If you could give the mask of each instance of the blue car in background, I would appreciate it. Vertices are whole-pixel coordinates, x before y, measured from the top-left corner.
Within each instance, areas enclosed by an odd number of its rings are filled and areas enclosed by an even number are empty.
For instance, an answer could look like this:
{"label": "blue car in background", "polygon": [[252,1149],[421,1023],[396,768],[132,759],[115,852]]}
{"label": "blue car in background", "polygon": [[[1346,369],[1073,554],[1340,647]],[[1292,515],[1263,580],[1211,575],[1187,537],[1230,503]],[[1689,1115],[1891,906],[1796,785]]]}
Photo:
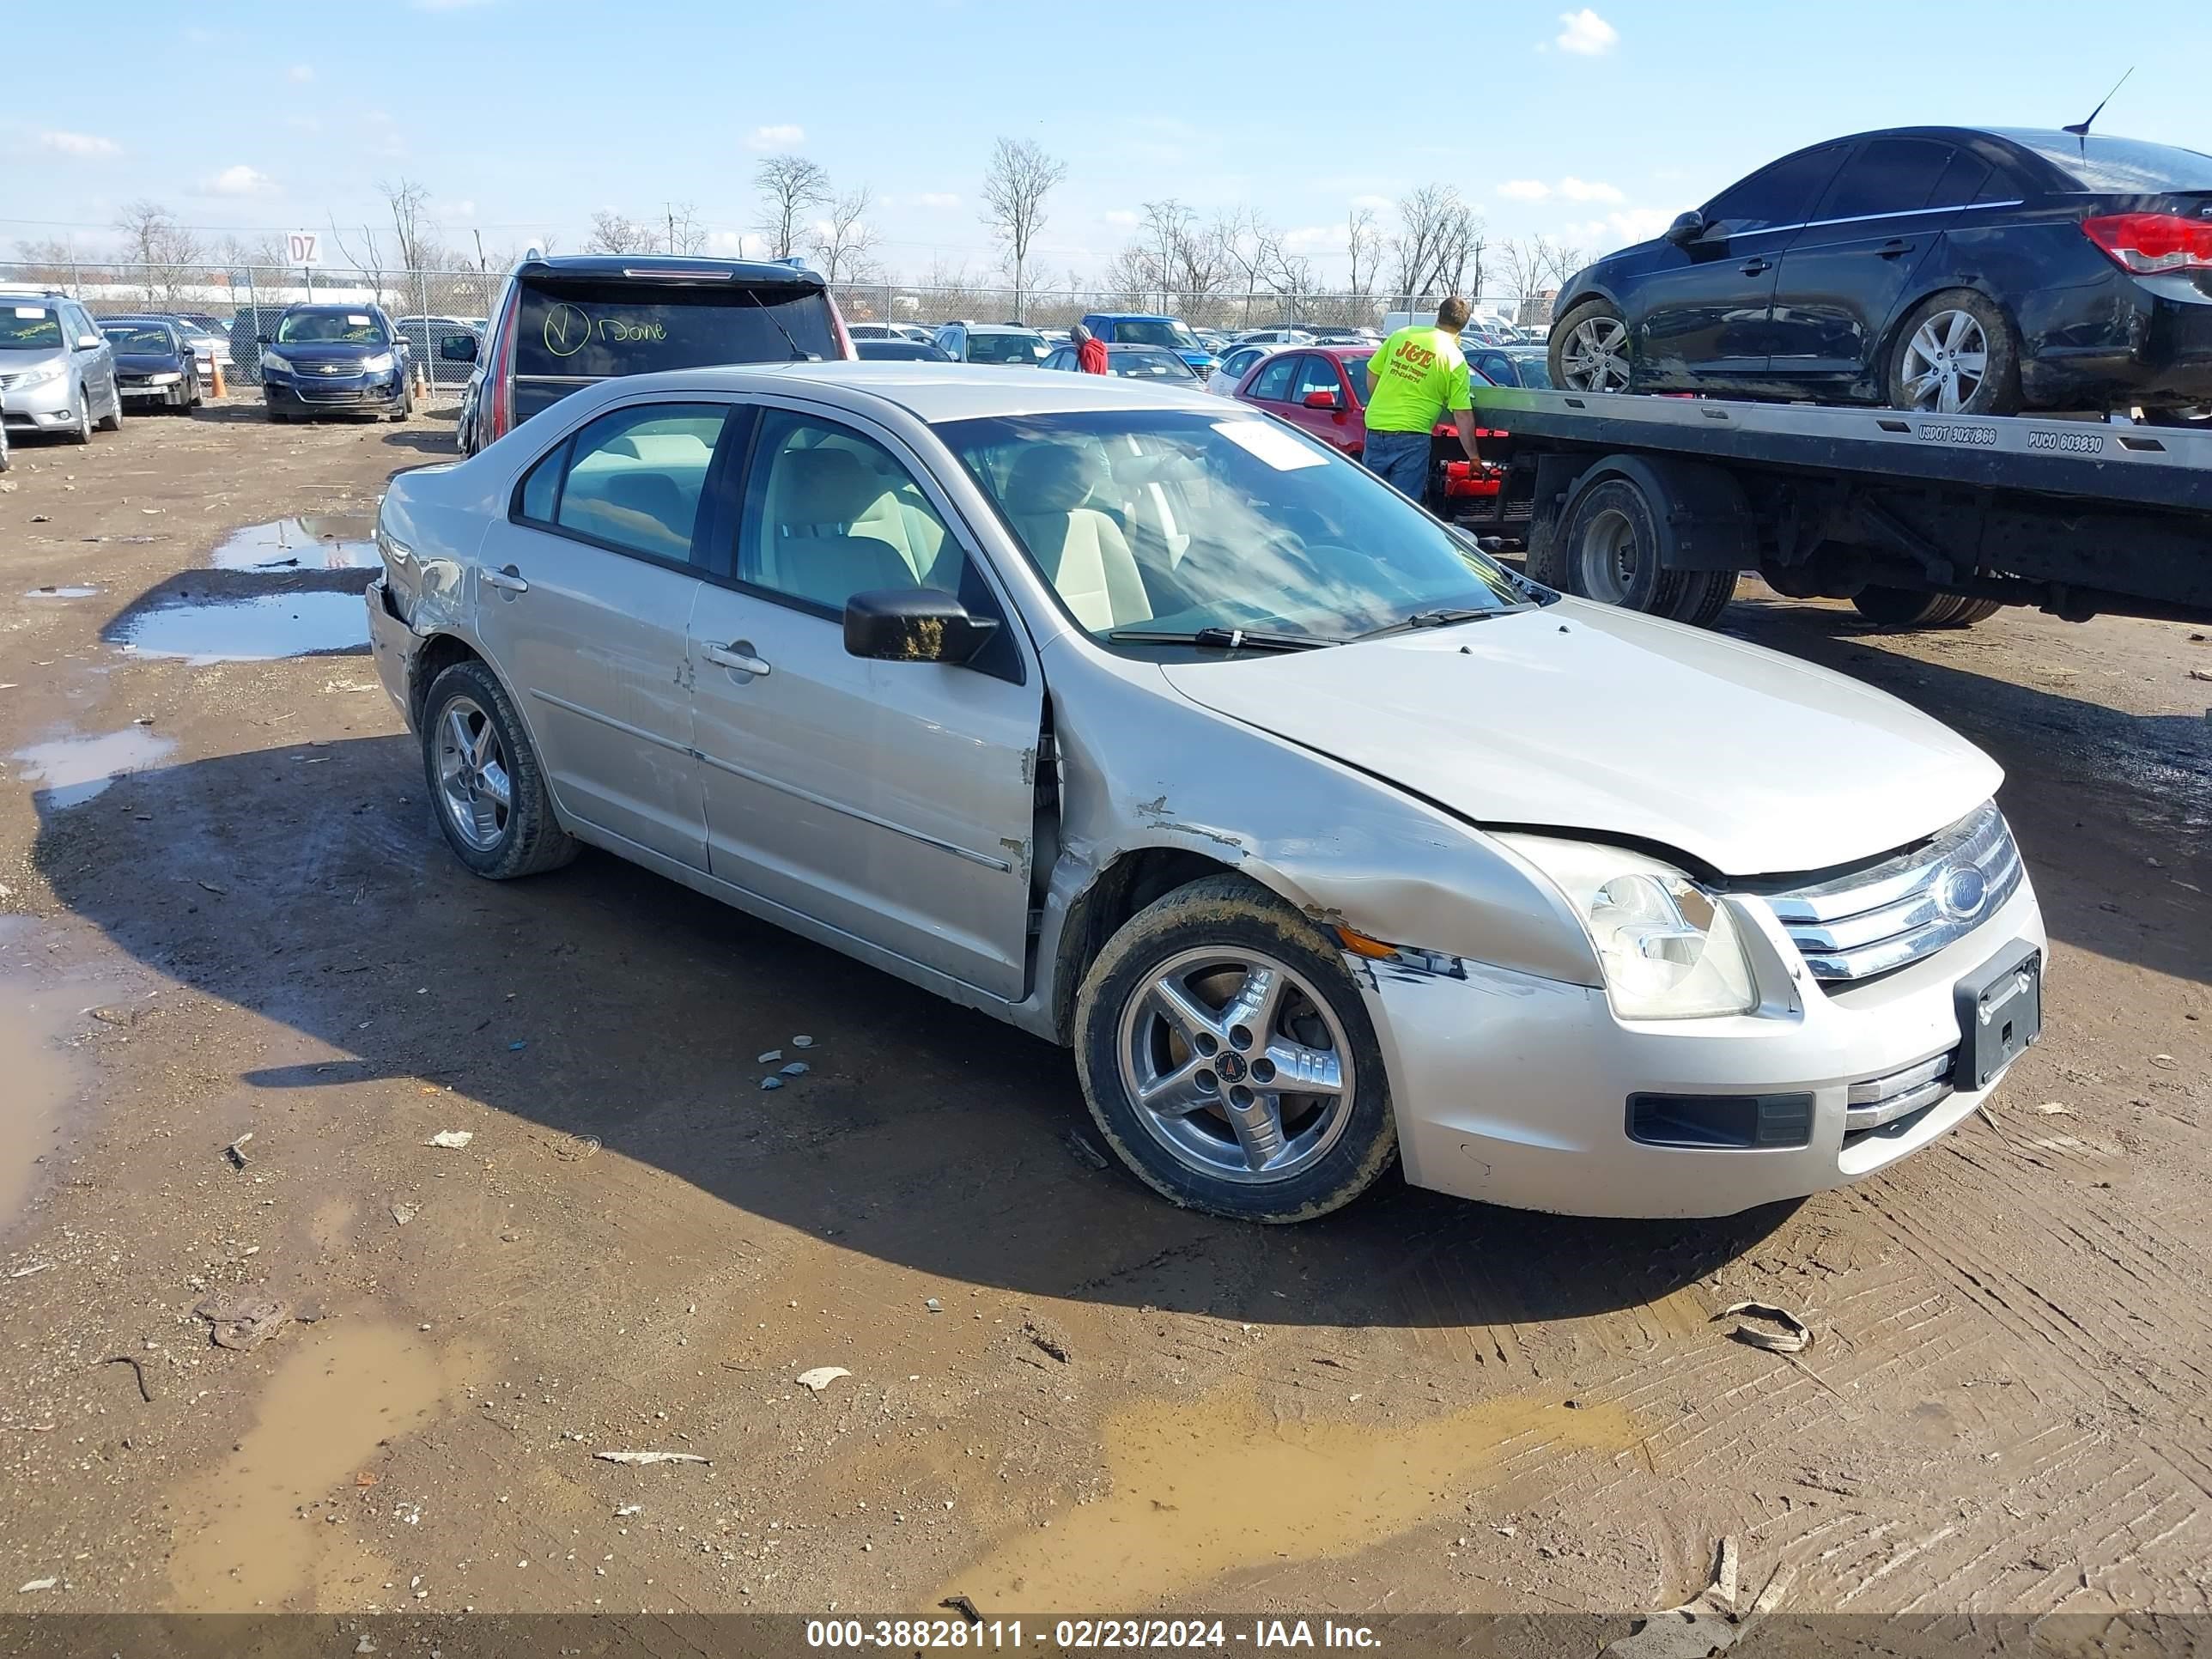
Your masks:
{"label": "blue car in background", "polygon": [[1203,379],[1217,367],[1217,357],[1181,319],[1160,314],[1101,313],[1085,315],[1081,321],[1103,342],[1111,344],[1138,344],[1160,347],[1174,351]]}
{"label": "blue car in background", "polygon": [[268,420],[277,422],[326,414],[366,412],[404,422],[413,410],[409,346],[380,307],[371,304],[297,304],[286,308],[271,335],[261,336],[260,367]]}

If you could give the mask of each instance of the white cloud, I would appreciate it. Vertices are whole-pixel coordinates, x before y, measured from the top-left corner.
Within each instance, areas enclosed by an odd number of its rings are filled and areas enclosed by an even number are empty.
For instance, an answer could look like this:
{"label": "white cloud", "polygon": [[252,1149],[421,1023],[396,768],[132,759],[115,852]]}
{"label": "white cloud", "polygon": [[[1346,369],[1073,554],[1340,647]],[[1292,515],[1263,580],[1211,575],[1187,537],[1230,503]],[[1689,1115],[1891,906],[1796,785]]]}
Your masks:
{"label": "white cloud", "polygon": [[1506,198],[1519,201],[1539,201],[1546,199],[1552,192],[1552,187],[1542,180],[1530,179],[1515,179],[1504,182],[1498,187],[1499,194]]}
{"label": "white cloud", "polygon": [[930,191],[919,193],[910,198],[911,204],[917,206],[933,209],[951,209],[959,207],[963,199],[958,194],[951,192]]}
{"label": "white cloud", "polygon": [[1342,246],[1346,232],[1343,226],[1328,225],[1297,228],[1285,233],[1279,240],[1286,250],[1302,252],[1323,248],[1334,248]]}
{"label": "white cloud", "polygon": [[1564,26],[1554,44],[1562,51],[1580,55],[1596,56],[1608,52],[1620,40],[1617,30],[1592,9],[1585,8],[1577,11],[1561,14],[1559,20]]}
{"label": "white cloud", "polygon": [[247,165],[237,164],[202,182],[202,189],[206,194],[240,197],[270,193],[276,189],[274,182],[268,175]]}
{"label": "white cloud", "polygon": [[1571,242],[1592,244],[1606,251],[1657,237],[1671,223],[1674,215],[1667,210],[1656,208],[1626,208],[1601,218],[1561,226],[1557,234]]}
{"label": "white cloud", "polygon": [[803,143],[805,138],[804,129],[797,125],[783,124],[763,125],[753,129],[745,141],[747,147],[757,151],[787,150]]}
{"label": "white cloud", "polygon": [[290,65],[286,71],[287,80],[295,83],[305,83],[312,82],[315,77],[315,70],[312,65],[302,63]]}
{"label": "white cloud", "polygon": [[1134,211],[1127,210],[1110,210],[1103,215],[1105,223],[1119,227],[1133,227],[1139,223],[1139,215]]}
{"label": "white cloud", "polygon": [[79,158],[104,158],[121,155],[121,148],[116,142],[103,137],[62,131],[50,130],[39,132],[36,142],[40,149]]}
{"label": "white cloud", "polygon": [[1625,194],[1618,188],[1607,183],[1585,181],[1569,175],[1560,180],[1558,188],[1561,196],[1571,201],[1618,204],[1626,201]]}
{"label": "white cloud", "polygon": [[719,257],[742,258],[746,257],[747,238],[744,233],[724,230],[710,231],[708,240],[708,252]]}

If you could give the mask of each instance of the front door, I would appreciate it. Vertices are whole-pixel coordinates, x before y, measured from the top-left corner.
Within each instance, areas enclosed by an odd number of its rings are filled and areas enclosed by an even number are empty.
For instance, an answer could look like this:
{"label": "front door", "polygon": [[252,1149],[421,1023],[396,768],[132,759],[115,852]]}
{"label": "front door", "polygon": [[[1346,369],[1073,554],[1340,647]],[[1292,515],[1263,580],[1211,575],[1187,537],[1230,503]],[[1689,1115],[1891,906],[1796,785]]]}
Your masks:
{"label": "front door", "polygon": [[520,699],[538,754],[564,814],[697,869],[708,866],[701,771],[692,755],[686,629],[702,584],[693,565],[702,498],[728,405],[652,401],[610,410],[558,444],[526,474],[507,516],[492,523],[479,553],[477,628],[493,662]]}
{"label": "front door", "polygon": [[[756,441],[733,558],[735,586],[704,586],[690,626],[695,743],[702,761],[711,870],[720,878],[864,943],[1011,1000],[1024,994],[1036,756],[1042,711],[1042,675],[940,495],[885,438],[825,416],[768,409]],[[990,658],[966,666],[859,659],[843,650],[842,609],[855,592],[939,587],[1002,621]]]}
{"label": "front door", "polygon": [[[1356,455],[1364,448],[1364,424],[1358,405],[1352,401],[1344,387],[1336,359],[1321,353],[1304,354],[1291,387],[1288,416],[1311,435],[1334,448]],[[1325,406],[1314,406],[1309,400],[1324,395],[1330,400]]]}

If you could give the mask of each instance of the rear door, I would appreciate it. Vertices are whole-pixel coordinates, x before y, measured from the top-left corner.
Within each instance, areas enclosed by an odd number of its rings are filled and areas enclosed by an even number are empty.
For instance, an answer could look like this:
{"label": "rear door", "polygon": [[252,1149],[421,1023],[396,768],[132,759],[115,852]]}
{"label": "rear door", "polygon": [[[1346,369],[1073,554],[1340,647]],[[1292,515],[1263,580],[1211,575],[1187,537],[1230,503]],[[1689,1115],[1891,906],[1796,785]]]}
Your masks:
{"label": "rear door", "polygon": [[1624,294],[1629,326],[1635,343],[1638,390],[1759,392],[1771,355],[1771,308],[1781,258],[1834,177],[1851,145],[1839,142],[1785,158],[1726,191],[1706,207],[1704,234],[1681,247],[1662,244],[1653,255],[1655,264]]}
{"label": "rear door", "polygon": [[1291,387],[1303,374],[1307,354],[1296,352],[1281,352],[1264,362],[1241,398],[1286,420],[1295,420]]}
{"label": "rear door", "polygon": [[542,763],[565,813],[640,847],[701,870],[708,864],[701,772],[693,756],[686,630],[702,584],[695,560],[705,485],[731,411],[724,403],[665,399],[624,405],[606,412],[557,445],[523,476],[504,516],[489,526],[478,559],[477,632],[491,659],[520,700]]}
{"label": "rear door", "polygon": [[[1033,770],[1042,714],[1042,675],[959,520],[915,457],[890,434],[837,416],[767,408],[753,449],[738,532],[696,605],[690,627],[695,743],[702,761],[712,872],[720,878],[860,943],[1011,1000],[1024,994],[1034,812]],[[936,586],[1000,619],[1000,635],[975,665],[884,662],[852,657],[842,647],[842,606],[855,591]]]}
{"label": "rear door", "polygon": [[575,277],[533,271],[522,279],[514,338],[513,379],[515,421],[525,421],[580,386],[610,377],[720,364],[836,359],[843,356],[826,292],[814,284],[657,280],[646,276]]}
{"label": "rear door", "polygon": [[1985,162],[1941,139],[1899,137],[1866,139],[1845,162],[1808,225],[1784,254],[1773,301],[1771,376],[1802,383],[1870,386],[1877,377],[1884,329],[1963,204],[1972,202],[1990,169]]}

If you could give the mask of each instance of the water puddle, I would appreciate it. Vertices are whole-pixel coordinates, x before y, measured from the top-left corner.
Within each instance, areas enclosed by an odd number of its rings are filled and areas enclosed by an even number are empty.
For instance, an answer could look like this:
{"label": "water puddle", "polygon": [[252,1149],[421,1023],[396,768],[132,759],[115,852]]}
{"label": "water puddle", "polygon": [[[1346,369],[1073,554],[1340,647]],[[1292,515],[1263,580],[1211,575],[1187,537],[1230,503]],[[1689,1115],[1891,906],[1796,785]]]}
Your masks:
{"label": "water puddle", "polygon": [[54,599],[74,599],[96,596],[100,591],[97,587],[87,586],[53,586],[48,585],[27,590],[25,596],[34,600]]}
{"label": "water puddle", "polygon": [[263,1389],[257,1421],[219,1470],[178,1494],[179,1541],[168,1566],[173,1605],[184,1611],[235,1612],[280,1606],[312,1587],[316,1559],[331,1528],[301,1520],[297,1511],[342,1488],[350,1495],[356,1474],[372,1462],[380,1443],[410,1434],[430,1420],[447,1390],[434,1351],[414,1334],[392,1325],[341,1322],[314,1328],[295,1328],[298,1343]]}
{"label": "water puddle", "polygon": [[103,736],[59,738],[15,752],[11,757],[21,765],[22,780],[38,787],[33,803],[41,807],[59,809],[78,805],[100,795],[118,777],[158,763],[174,749],[174,740],[135,725]]}
{"label": "water puddle", "polygon": [[0,1227],[12,1223],[36,1176],[39,1159],[55,1150],[66,1104],[76,1091],[77,1079],[63,1042],[64,1033],[76,1023],[76,1004],[62,988],[38,985],[21,978],[0,977],[0,1074],[8,1084],[0,1092]]}
{"label": "water puddle", "polygon": [[363,598],[359,591],[303,591],[278,593],[225,594],[151,605],[117,619],[106,637],[143,655],[179,658],[194,665],[237,661],[264,660],[320,653],[363,652],[368,648],[368,623]]}
{"label": "water puddle", "polygon": [[301,568],[374,568],[381,564],[373,540],[374,516],[364,513],[301,516],[246,526],[233,532],[214,550],[210,562],[216,568],[272,571]]}
{"label": "water puddle", "polygon": [[939,1594],[965,1593],[983,1607],[1139,1607],[1205,1586],[1240,1568],[1352,1555],[1465,1503],[1469,1486],[1496,1483],[1522,1462],[1572,1449],[1609,1453],[1636,1444],[1638,1437],[1621,1407],[1506,1397],[1409,1426],[1272,1419],[1253,1401],[1226,1391],[1193,1404],[1151,1404],[1110,1421],[1104,1446],[1113,1490],[1104,1499],[1057,1514],[1052,1528],[1009,1540]]}

